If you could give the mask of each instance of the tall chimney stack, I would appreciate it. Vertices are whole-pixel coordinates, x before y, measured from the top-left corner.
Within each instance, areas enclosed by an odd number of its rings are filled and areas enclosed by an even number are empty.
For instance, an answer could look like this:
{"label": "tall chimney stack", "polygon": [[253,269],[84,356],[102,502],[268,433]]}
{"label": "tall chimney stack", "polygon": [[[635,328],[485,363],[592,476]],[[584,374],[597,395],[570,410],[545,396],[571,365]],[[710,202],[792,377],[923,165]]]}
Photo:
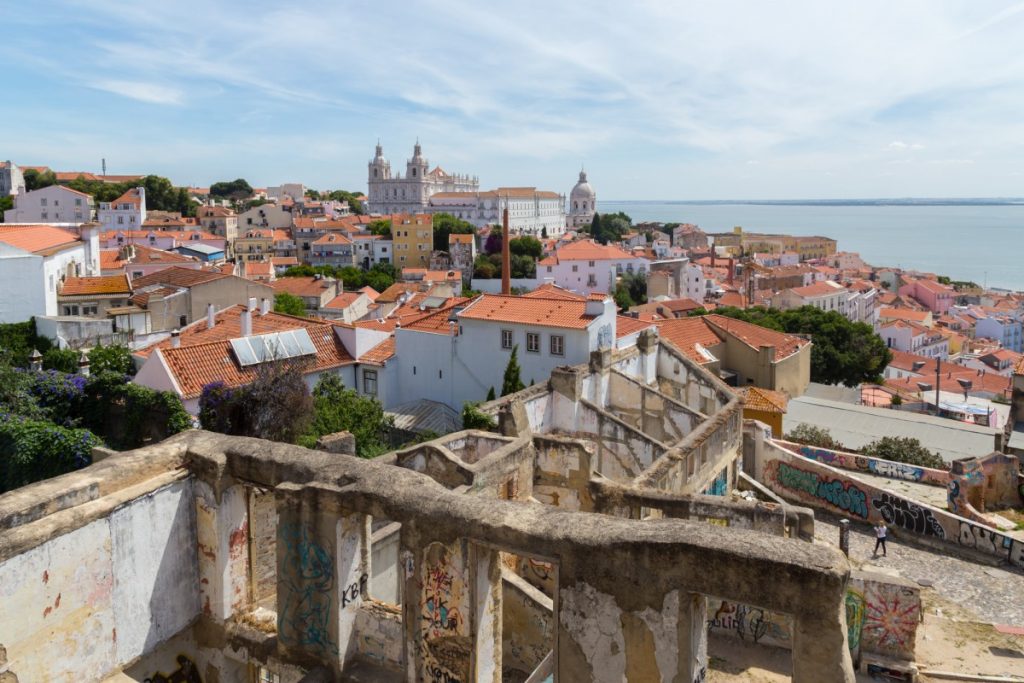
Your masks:
{"label": "tall chimney stack", "polygon": [[509,215],[506,198],[506,206],[503,211],[502,218],[502,295],[511,295],[510,274],[511,276],[509,234]]}
{"label": "tall chimney stack", "polygon": [[216,310],[214,304],[208,302],[207,311],[207,317],[208,329],[212,329],[215,327],[216,317],[215,319]]}

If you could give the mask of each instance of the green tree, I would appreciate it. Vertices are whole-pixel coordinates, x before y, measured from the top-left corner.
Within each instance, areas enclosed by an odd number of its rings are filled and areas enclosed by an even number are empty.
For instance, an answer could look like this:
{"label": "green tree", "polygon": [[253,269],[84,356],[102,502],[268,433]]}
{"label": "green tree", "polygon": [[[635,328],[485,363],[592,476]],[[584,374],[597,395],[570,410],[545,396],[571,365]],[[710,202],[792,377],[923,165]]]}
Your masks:
{"label": "green tree", "polygon": [[488,431],[496,429],[497,425],[493,418],[479,410],[479,402],[466,402],[463,407],[462,416],[462,428],[465,429],[488,430]]}
{"label": "green tree", "polygon": [[498,275],[499,271],[489,259],[483,255],[479,255],[474,262],[473,271],[473,277],[481,279],[492,279]]}
{"label": "green tree", "polygon": [[213,183],[210,187],[210,196],[215,198],[230,199],[238,201],[253,196],[254,191],[250,184],[244,179],[240,178],[233,181],[222,181]]}
{"label": "green tree", "polygon": [[447,252],[449,249],[449,234],[476,234],[476,227],[472,224],[464,220],[456,218],[450,214],[446,213],[440,213],[433,216],[433,246],[434,250]]}
{"label": "green tree", "polygon": [[275,294],[274,307],[274,312],[303,317],[306,317],[306,308],[303,300],[299,297],[286,292],[280,292]]}
{"label": "green tree", "polygon": [[486,396],[486,401],[492,401],[496,399],[496,395],[494,387],[490,387]]}
{"label": "green tree", "polygon": [[525,388],[520,376],[520,368],[517,357],[518,345],[514,345],[512,349],[510,357],[504,372],[501,394],[503,396],[517,392]]}
{"label": "green tree", "polygon": [[321,194],[319,191],[312,189],[305,189],[305,197],[309,198],[315,201],[321,199]]}
{"label": "green tree", "polygon": [[29,356],[34,349],[44,353],[53,346],[50,340],[45,337],[40,337],[36,335],[34,319],[19,323],[0,324],[0,363],[25,368],[29,367]]}
{"label": "green tree", "polygon": [[5,220],[3,212],[9,210],[13,209],[14,203],[12,194],[5,196],[0,196],[0,222],[3,222]]}
{"label": "green tree", "polygon": [[385,413],[381,404],[376,398],[359,395],[355,390],[346,388],[339,377],[332,373],[327,373],[319,379],[313,391],[314,417],[309,431],[300,443],[311,447],[320,436],[348,430],[355,437],[357,456],[371,458],[388,451],[385,434],[393,425],[393,419]]}
{"label": "green tree", "polygon": [[898,409],[903,403],[903,399],[899,393],[894,393],[890,399],[890,406],[894,409]]}
{"label": "green tree", "polygon": [[590,227],[591,236],[598,242],[602,244],[620,240],[624,234],[630,230],[632,225],[632,218],[620,211],[614,214],[595,214]]}
{"label": "green tree", "polygon": [[135,375],[135,369],[130,350],[122,345],[103,346],[101,343],[89,351],[88,356],[90,367],[90,373],[95,374],[106,372],[113,372],[125,375]]}
{"label": "green tree", "polygon": [[531,256],[521,255],[511,255],[510,259],[511,273],[511,278],[536,278],[536,262]]}
{"label": "green tree", "polygon": [[537,238],[530,236],[521,236],[510,240],[509,247],[512,255],[528,256],[539,260],[543,253],[543,245]]}
{"label": "green tree", "polygon": [[28,169],[24,171],[23,176],[25,181],[26,191],[31,191],[57,184],[56,176],[54,172],[49,170],[41,173],[35,169]]}
{"label": "green tree", "polygon": [[843,445],[832,437],[828,429],[814,426],[806,423],[800,423],[785,435],[785,439],[791,441],[811,446],[833,450],[846,450]]}
{"label": "green tree", "polygon": [[625,311],[637,304],[631,297],[629,288],[623,282],[618,282],[612,295],[614,300],[621,311]]}
{"label": "green tree", "polygon": [[356,215],[363,215],[365,211],[361,201],[358,197],[362,196],[362,193],[345,191],[346,190],[334,190],[327,194],[326,198],[336,201],[348,203],[352,213]]}
{"label": "green tree", "polygon": [[647,282],[646,275],[642,273],[625,272],[619,279],[618,285],[625,287],[629,294],[630,299],[636,304],[642,304],[647,302]]}
{"label": "green tree", "polygon": [[925,467],[940,469],[949,469],[949,465],[937,454],[926,449],[917,438],[885,436],[870,443],[862,449],[863,453],[873,457]]}
{"label": "green tree", "polygon": [[52,348],[43,353],[43,369],[48,370],[55,370],[69,374],[74,374],[78,372],[78,366],[80,354],[72,349],[64,349]]}
{"label": "green tree", "polygon": [[548,231],[546,225],[542,226],[541,237],[544,239],[548,239],[549,236]]}
{"label": "green tree", "polygon": [[388,240],[392,239],[392,223],[390,219],[379,219],[370,222],[367,228],[372,235],[379,235]]}

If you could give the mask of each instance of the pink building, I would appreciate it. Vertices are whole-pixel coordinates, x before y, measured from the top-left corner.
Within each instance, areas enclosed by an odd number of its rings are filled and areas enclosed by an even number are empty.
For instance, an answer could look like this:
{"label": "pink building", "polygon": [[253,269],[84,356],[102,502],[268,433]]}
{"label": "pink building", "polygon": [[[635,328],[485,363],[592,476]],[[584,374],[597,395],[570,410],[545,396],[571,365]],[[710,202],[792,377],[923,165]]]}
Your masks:
{"label": "pink building", "polygon": [[933,280],[925,279],[920,279],[909,282],[898,289],[899,296],[909,296],[927,308],[935,314],[940,315],[945,314],[954,302],[955,292],[953,288]]}

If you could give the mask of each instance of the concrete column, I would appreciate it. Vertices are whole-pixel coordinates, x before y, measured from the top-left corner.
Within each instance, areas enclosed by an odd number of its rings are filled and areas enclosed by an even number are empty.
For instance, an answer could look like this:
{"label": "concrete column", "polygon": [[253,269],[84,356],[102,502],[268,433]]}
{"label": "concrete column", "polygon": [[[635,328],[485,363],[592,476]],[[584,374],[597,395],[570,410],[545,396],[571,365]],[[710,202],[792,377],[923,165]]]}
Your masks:
{"label": "concrete column", "polygon": [[827,600],[819,595],[820,604],[834,603],[835,608],[819,614],[794,615],[794,626],[792,656],[793,672],[792,683],[816,683],[820,681],[834,681],[838,683],[854,683],[853,667],[848,645],[845,600]]}
{"label": "concrete column", "polygon": [[476,671],[475,682],[480,683],[502,683],[502,608],[501,562],[498,551],[474,544],[471,548],[474,559],[473,568],[474,595],[473,632],[475,640],[473,657]]}
{"label": "concrete column", "polygon": [[198,479],[195,484],[196,518],[201,607],[205,615],[222,622],[246,610],[250,603],[248,574],[249,568],[249,524],[245,488],[240,485],[230,486],[222,491],[218,501],[214,490],[206,483]]}
{"label": "concrete column", "polygon": [[341,672],[347,658],[355,649],[355,621],[359,605],[368,594],[369,570],[369,516],[344,510],[335,496],[300,493],[300,488],[282,484],[276,488],[278,518],[277,555],[278,646],[290,655],[305,659],[314,658],[337,672]]}

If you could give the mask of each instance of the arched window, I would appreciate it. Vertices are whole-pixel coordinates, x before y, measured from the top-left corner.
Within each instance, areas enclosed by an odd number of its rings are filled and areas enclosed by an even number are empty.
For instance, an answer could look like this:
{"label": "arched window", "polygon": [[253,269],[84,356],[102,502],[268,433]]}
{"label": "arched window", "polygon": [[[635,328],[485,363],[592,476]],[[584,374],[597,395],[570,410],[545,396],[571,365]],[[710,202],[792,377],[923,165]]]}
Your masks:
{"label": "arched window", "polygon": [[412,174],[414,178],[417,174],[417,169],[413,168],[412,170]]}
{"label": "arched window", "polygon": [[378,176],[378,170],[376,169],[374,169],[373,174],[375,178]]}

